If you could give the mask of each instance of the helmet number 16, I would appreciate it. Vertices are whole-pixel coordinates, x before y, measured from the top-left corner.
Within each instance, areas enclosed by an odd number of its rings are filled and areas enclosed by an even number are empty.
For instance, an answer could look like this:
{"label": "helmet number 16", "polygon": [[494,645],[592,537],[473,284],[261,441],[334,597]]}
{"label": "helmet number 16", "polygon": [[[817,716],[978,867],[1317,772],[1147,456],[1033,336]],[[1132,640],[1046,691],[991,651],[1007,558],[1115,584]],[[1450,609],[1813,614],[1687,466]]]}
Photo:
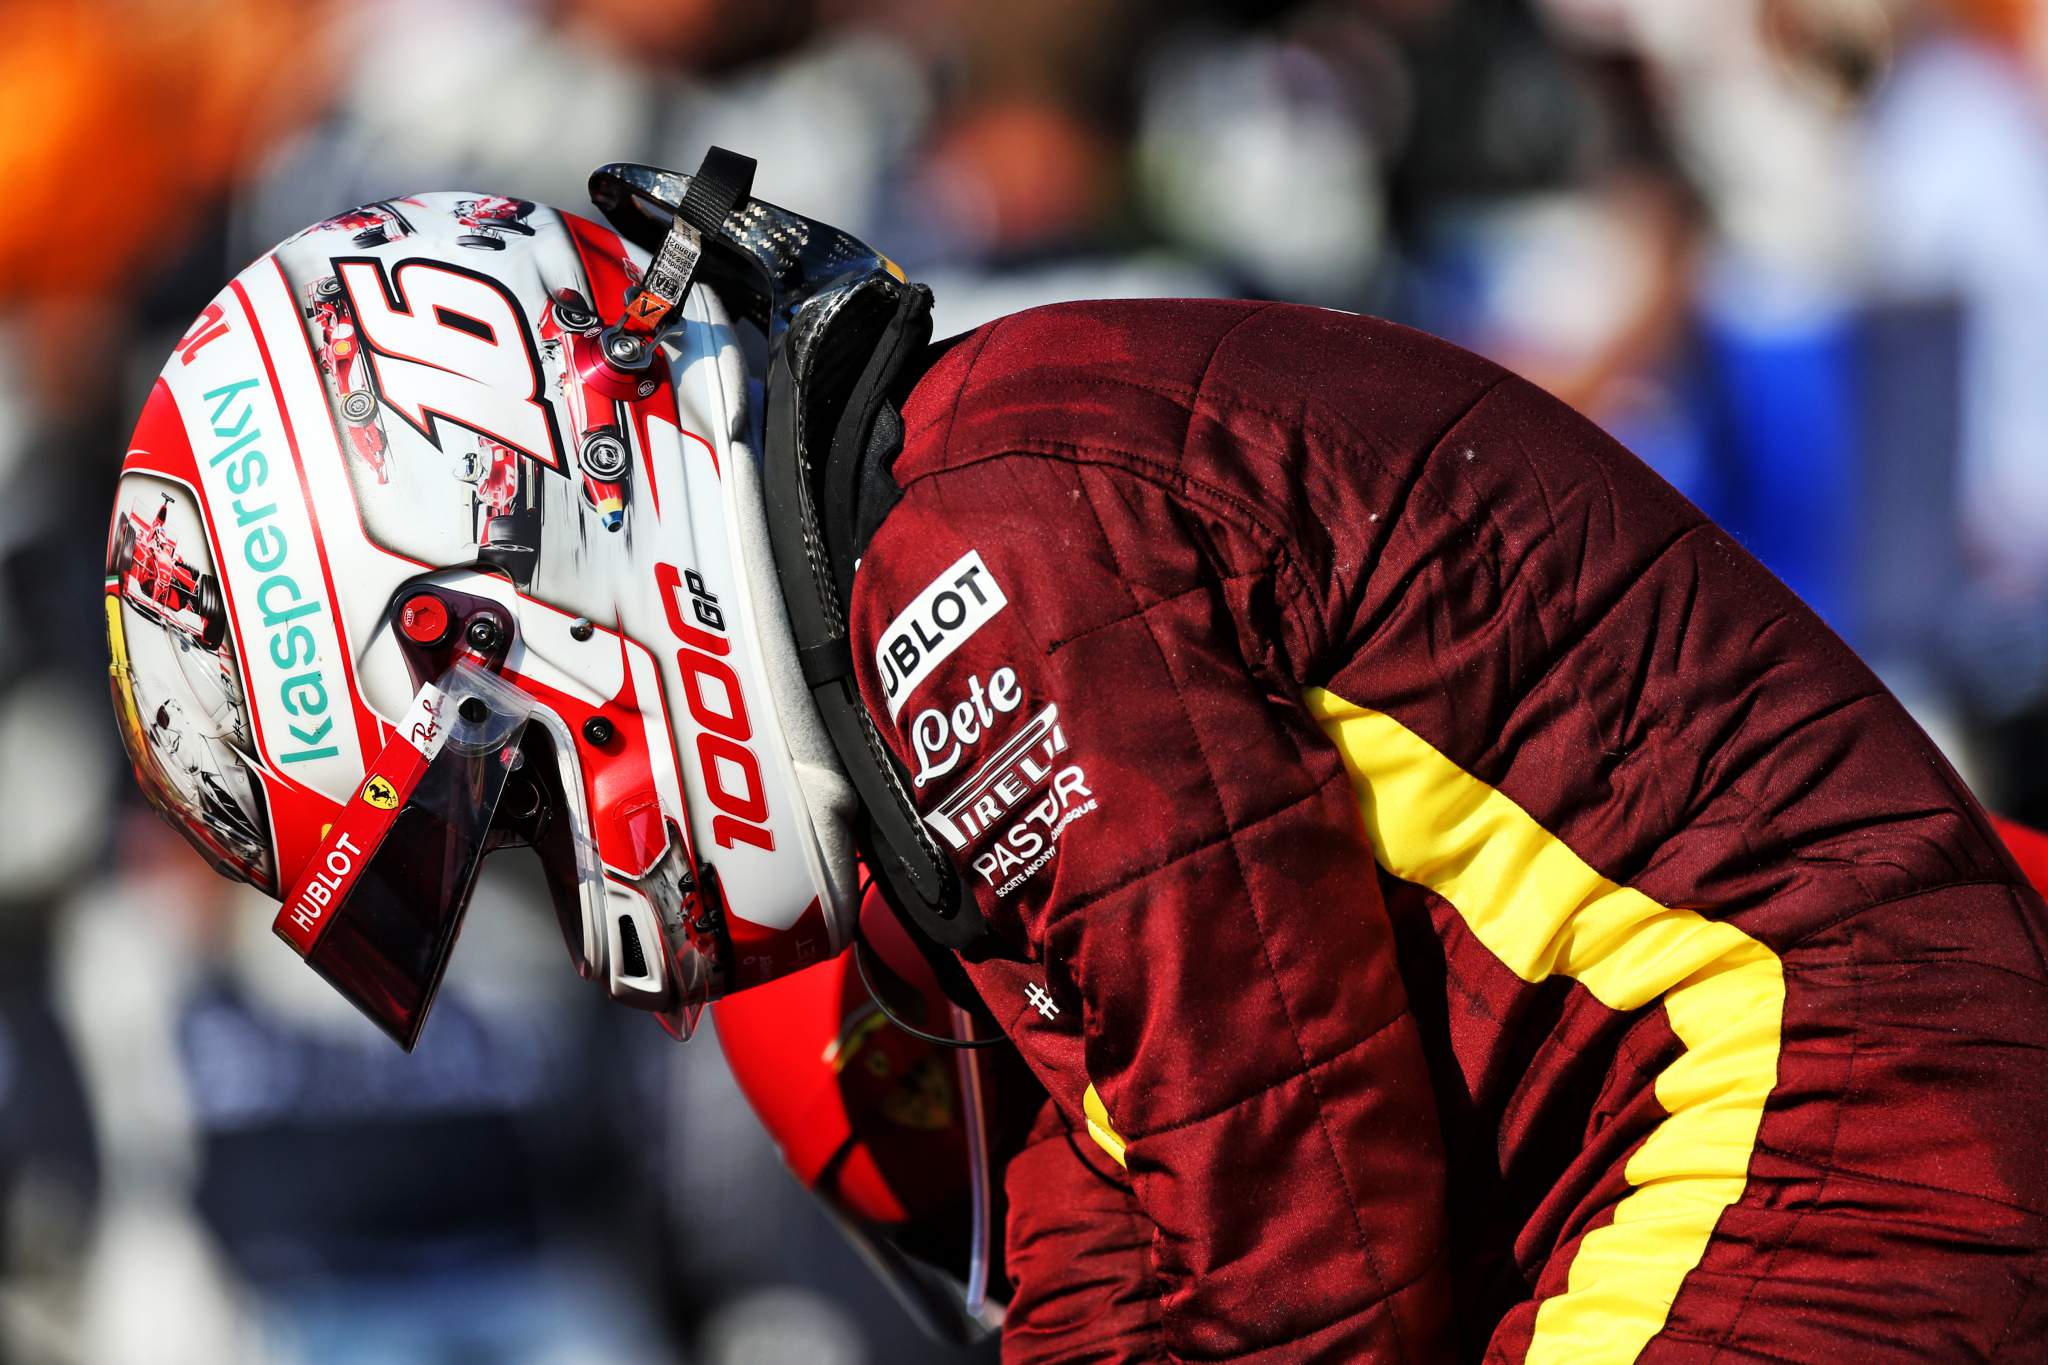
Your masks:
{"label": "helmet number 16", "polygon": [[382,402],[439,448],[438,422],[449,421],[558,470],[562,469],[562,442],[554,409],[543,397],[542,369],[531,330],[517,300],[495,279],[443,262],[409,258],[386,272],[383,261],[368,257],[333,261]]}

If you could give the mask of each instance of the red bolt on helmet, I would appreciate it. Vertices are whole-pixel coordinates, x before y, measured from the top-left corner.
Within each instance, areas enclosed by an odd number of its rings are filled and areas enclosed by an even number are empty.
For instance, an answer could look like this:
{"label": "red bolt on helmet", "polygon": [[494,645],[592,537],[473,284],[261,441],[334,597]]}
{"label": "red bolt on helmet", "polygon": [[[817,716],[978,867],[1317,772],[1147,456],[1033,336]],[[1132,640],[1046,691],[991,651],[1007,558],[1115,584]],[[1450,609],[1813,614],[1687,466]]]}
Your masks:
{"label": "red bolt on helmet", "polygon": [[[537,849],[576,966],[685,1035],[706,1001],[835,956],[848,943],[854,912],[853,793],[804,683],[771,555],[743,348],[719,292],[689,286],[697,262],[681,235],[654,258],[599,224],[520,199],[444,192],[380,202],[313,226],[242,271],[177,344],[143,409],[120,480],[108,552],[105,603],[118,722],[145,793],[219,869],[281,898],[278,934],[400,1044],[415,1045],[457,934],[482,857],[511,843]],[[852,282],[901,276],[852,238],[699,177],[688,207],[723,228],[719,249],[754,261],[759,291],[732,295],[775,348],[824,309]]]}

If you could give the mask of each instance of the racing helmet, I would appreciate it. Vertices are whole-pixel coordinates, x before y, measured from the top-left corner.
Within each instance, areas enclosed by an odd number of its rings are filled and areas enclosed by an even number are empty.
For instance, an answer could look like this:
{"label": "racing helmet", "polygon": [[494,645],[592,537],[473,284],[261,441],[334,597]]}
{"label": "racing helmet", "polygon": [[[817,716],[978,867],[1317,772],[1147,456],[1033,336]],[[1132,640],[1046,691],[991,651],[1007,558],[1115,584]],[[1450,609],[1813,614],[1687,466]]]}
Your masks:
{"label": "racing helmet", "polygon": [[[854,793],[804,679],[769,543],[760,460],[763,414],[751,396],[746,348],[808,371],[828,314],[876,280],[901,293],[902,273],[850,236],[744,196],[753,163],[715,150],[697,179],[626,165],[600,171],[593,186],[650,185],[616,228],[525,200],[469,192],[416,194],[343,212],[288,239],[234,278],[177,343],[144,405],[123,467],[108,546],[105,604],[116,718],[144,794],[221,871],[281,900],[276,933],[405,1049],[416,1045],[485,855],[514,844],[535,850],[577,970],[685,1038],[708,1001],[833,957],[849,943],[855,916]],[[738,253],[747,267],[698,289],[697,262]],[[650,201],[672,216],[648,250]]]}

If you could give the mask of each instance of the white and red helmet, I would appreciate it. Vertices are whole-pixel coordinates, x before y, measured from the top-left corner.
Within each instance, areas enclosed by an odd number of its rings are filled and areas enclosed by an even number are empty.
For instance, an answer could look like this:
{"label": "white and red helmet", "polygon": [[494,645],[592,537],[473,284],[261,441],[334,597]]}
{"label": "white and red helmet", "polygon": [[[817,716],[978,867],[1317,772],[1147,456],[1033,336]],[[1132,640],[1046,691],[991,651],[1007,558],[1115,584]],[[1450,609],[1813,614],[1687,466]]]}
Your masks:
{"label": "white and red helmet", "polygon": [[147,796],[220,869],[281,898],[278,933],[403,1046],[416,1042],[485,853],[515,843],[537,850],[578,969],[686,1035],[706,1001],[835,955],[847,944],[855,910],[852,792],[804,684],[768,541],[748,375],[734,325],[713,289],[685,288],[648,306],[649,254],[600,224],[519,199],[441,192],[382,202],[339,215],[288,240],[235,278],[177,345],[143,409],[120,480],[107,564],[106,601],[116,713]]}

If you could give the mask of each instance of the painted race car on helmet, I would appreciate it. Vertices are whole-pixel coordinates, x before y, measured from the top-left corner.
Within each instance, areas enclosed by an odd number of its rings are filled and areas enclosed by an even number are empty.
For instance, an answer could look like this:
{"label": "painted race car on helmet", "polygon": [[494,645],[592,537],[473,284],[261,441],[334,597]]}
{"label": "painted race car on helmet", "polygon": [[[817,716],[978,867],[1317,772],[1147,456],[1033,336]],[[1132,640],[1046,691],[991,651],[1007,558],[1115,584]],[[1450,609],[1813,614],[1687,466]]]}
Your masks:
{"label": "painted race car on helmet", "polygon": [[117,720],[145,791],[215,866],[231,876],[261,883],[272,875],[263,798],[250,770],[248,708],[214,560],[190,486],[140,473],[123,479],[108,555],[105,602]]}
{"label": "painted race car on helmet", "polygon": [[125,600],[157,620],[196,639],[208,650],[218,650],[226,634],[227,616],[216,577],[180,557],[178,546],[165,524],[175,495],[166,491],[150,517],[133,508],[117,512],[110,569]]}
{"label": "painted race car on helmet", "polygon": [[337,277],[327,276],[312,283],[306,314],[318,330],[317,358],[320,369],[328,377],[336,408],[345,425],[345,439],[350,450],[368,465],[380,484],[390,482],[385,454],[388,444],[375,393],[368,383],[366,367],[361,364],[361,348]]}
{"label": "painted race car on helmet", "polygon": [[[557,390],[577,437],[577,462],[582,494],[608,531],[622,530],[626,514],[623,482],[628,473],[627,448],[622,435],[619,415],[620,403],[643,397],[659,382],[654,376],[621,376],[605,363],[600,347],[601,320],[581,296],[565,288],[546,311],[540,326],[544,353],[557,364]],[[640,273],[632,267],[628,277],[637,285]]]}
{"label": "painted race car on helmet", "polygon": [[529,585],[537,558],[541,513],[534,487],[524,476],[523,463],[517,451],[499,442],[478,436],[474,450],[460,457],[456,477],[474,490],[470,495],[479,555],[508,573],[516,584]]}
{"label": "painted race car on helmet", "polygon": [[537,206],[526,200],[489,195],[457,199],[452,208],[462,232],[454,239],[460,245],[476,249],[499,251],[506,249],[508,233],[531,237],[537,230],[526,220]]}
{"label": "painted race car on helmet", "polygon": [[413,229],[399,205],[400,201],[378,201],[335,215],[302,231],[297,237],[303,237],[312,233],[337,231],[348,233],[353,245],[365,249],[386,244],[411,233]]}

